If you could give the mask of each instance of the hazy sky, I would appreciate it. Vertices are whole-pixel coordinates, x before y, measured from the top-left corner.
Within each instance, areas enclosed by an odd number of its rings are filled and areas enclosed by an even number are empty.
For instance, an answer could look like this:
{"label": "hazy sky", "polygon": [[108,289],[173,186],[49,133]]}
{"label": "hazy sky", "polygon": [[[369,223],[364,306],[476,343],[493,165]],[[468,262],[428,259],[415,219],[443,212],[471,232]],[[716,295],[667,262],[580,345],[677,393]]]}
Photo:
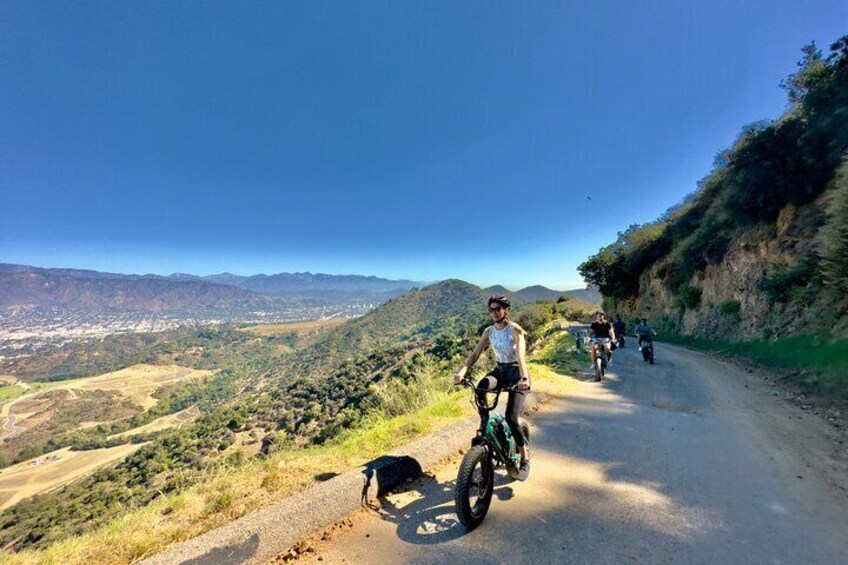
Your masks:
{"label": "hazy sky", "polygon": [[580,287],[576,266],[630,224],[651,220],[690,191],[708,171],[716,152],[730,144],[744,123],[779,115],[787,106],[778,82],[794,70],[802,45],[814,39],[823,48],[848,31],[848,1],[601,2],[46,2],[0,1],[0,262],[82,267],[134,273],[320,271],[430,280],[459,277],[482,285]]}

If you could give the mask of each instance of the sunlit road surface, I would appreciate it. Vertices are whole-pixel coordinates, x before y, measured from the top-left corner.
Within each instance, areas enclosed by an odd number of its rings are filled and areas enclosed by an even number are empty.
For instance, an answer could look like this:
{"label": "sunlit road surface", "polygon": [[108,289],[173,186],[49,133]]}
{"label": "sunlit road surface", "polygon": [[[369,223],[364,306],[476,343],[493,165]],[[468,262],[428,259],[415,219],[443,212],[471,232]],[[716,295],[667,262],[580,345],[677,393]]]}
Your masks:
{"label": "sunlit road surface", "polygon": [[577,393],[533,415],[533,465],[531,478],[523,484],[500,477],[491,509],[482,527],[469,533],[457,521],[453,508],[453,488],[458,460],[436,470],[436,476],[414,483],[410,491],[389,496],[379,511],[360,512],[323,541],[313,540],[314,552],[301,557],[304,562],[341,563],[758,563],[769,564],[848,563],[848,468],[837,459],[825,425],[813,416],[775,397],[759,377],[684,349],[657,344],[657,366],[643,364],[631,340],[628,349],[617,351],[608,381],[592,384],[588,361]]}

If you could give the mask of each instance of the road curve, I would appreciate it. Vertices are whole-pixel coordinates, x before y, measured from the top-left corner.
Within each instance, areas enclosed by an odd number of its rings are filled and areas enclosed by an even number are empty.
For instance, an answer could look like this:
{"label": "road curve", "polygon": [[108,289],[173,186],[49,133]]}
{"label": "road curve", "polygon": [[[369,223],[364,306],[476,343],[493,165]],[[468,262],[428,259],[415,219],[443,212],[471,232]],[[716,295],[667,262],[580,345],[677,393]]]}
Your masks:
{"label": "road curve", "polygon": [[533,471],[527,483],[511,482],[501,476],[489,515],[482,526],[469,534],[456,520],[452,500],[457,461],[437,470],[434,477],[415,483],[410,491],[390,496],[380,510],[355,513],[349,521],[310,541],[314,552],[302,554],[302,562],[346,563],[551,563],[848,563],[848,466],[827,435],[833,432],[818,418],[772,395],[772,390],[761,379],[731,365],[682,348],[658,343],[656,366],[643,364],[631,340],[628,348],[617,352],[607,381],[590,383],[589,361],[576,394],[554,403],[533,418]]}

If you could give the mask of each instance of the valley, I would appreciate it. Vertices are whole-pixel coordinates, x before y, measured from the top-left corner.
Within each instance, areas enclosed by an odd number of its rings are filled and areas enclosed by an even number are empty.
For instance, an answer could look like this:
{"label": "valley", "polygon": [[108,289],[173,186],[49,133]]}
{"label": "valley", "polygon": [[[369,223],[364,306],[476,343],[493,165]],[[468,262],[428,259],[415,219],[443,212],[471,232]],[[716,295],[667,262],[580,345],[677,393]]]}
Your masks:
{"label": "valley", "polygon": [[[143,506],[164,494],[177,495],[224,465],[240,466],[278,453],[314,449],[387,415],[401,415],[452,388],[441,377],[465,355],[483,319],[486,291],[462,281],[450,280],[399,296],[355,319],[333,318],[303,322],[231,326],[222,324],[149,333],[113,335],[27,356],[2,369],[33,388],[5,403],[1,413],[7,431],[0,443],[5,469],[0,478],[4,509],[0,516],[0,542],[19,549],[45,547],[61,539],[91,531],[120,516],[122,505]],[[583,302],[562,297],[560,302],[518,306],[519,321],[532,331]],[[77,506],[82,499],[97,512],[94,519]],[[77,378],[50,379],[74,373]]]}

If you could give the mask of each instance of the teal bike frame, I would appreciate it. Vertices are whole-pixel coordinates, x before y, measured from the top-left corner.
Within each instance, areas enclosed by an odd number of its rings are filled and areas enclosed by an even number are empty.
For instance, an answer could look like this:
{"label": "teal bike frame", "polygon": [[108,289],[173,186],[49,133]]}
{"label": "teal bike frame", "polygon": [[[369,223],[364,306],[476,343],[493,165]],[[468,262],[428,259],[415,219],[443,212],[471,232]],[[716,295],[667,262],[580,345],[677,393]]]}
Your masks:
{"label": "teal bike frame", "polygon": [[[505,419],[499,413],[495,412],[501,392],[511,392],[517,390],[515,386],[492,390],[477,389],[467,378],[464,383],[475,391],[474,398],[475,405],[481,410],[485,410],[488,414],[487,423],[484,430],[472,440],[472,445],[485,445],[489,450],[496,466],[504,465],[510,478],[518,478],[521,456],[510,428]],[[494,394],[494,401],[490,404],[485,396],[475,394],[479,391],[488,394]],[[529,438],[526,439],[529,446]]]}

